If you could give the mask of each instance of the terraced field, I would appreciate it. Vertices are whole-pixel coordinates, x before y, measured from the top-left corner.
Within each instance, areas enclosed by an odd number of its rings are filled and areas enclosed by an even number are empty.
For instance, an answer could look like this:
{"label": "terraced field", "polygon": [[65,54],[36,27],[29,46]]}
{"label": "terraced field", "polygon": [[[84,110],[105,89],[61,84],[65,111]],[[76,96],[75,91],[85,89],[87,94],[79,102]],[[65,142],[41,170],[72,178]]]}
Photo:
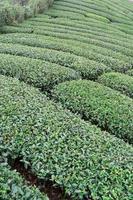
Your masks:
{"label": "terraced field", "polygon": [[0,200],[69,200],[133,200],[133,81],[133,3],[123,0],[94,0],[55,0],[53,6],[45,13],[29,19],[20,24],[9,26],[4,26],[0,35],[0,164]]}

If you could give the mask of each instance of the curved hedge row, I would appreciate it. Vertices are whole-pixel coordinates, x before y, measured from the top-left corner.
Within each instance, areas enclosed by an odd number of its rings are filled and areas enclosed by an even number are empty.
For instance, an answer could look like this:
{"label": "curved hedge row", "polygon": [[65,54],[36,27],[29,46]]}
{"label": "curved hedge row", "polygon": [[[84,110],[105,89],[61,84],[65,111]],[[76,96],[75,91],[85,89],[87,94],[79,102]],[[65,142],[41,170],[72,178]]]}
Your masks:
{"label": "curved hedge row", "polygon": [[[131,24],[132,26],[132,20],[127,17],[123,18],[125,17],[119,14],[118,16],[117,14],[117,17],[112,15],[112,18],[110,15],[110,17],[106,15],[105,17],[105,15],[101,15],[101,12],[99,12],[93,9],[90,9],[85,6],[84,9],[81,5],[79,6],[75,4],[77,3],[73,4],[71,1],[71,3],[67,2],[63,3],[65,2],[59,2],[58,4],[58,2],[54,4],[53,9],[58,10],[56,11],[62,10],[60,11],[73,12],[78,14],[82,14],[84,16],[91,18],[93,18],[100,22],[102,21],[106,23],[109,23],[112,19],[112,21],[117,22]],[[111,19],[109,18],[111,17]]]}
{"label": "curved hedge row", "polygon": [[131,25],[123,24],[116,23],[115,22],[114,27],[122,31],[127,34],[131,34],[132,37],[133,33],[133,29]]}
{"label": "curved hedge row", "polygon": [[[76,55],[83,56],[82,58],[80,56],[80,63],[82,59],[84,60],[87,60],[83,58],[83,57],[86,57],[88,61],[89,62],[90,62],[89,59],[91,60],[95,60],[96,62],[100,63],[102,70],[102,63],[109,67],[110,68],[114,71],[120,72],[124,72],[132,68],[132,64],[133,62],[132,58],[124,56],[118,53],[118,55],[116,52],[116,56],[117,56],[117,54],[119,59],[104,55],[100,54],[100,51],[102,51],[100,48],[90,44],[88,48],[84,43],[80,43],[79,48],[76,44],[76,46],[73,46],[77,43],[75,42],[71,40],[67,42],[66,41],[61,43],[60,41],[58,44],[59,47],[53,45],[53,49],[56,49],[60,51],[69,52]],[[18,43],[31,46],[37,46],[45,48],[49,48],[52,49],[52,44],[51,46],[49,41],[48,44],[50,44],[45,46],[45,40],[44,42],[45,36],[43,36],[41,42],[39,42],[40,40],[40,36],[33,35],[29,36],[23,35],[21,36],[14,34],[9,34],[13,37],[9,37],[7,34],[6,37],[0,37],[0,41],[1,41],[5,43],[11,42],[10,43]],[[65,63],[63,65],[65,64],[65,66],[67,65],[67,61],[63,63],[64,57],[59,64]],[[74,63],[73,66],[68,66],[76,69],[77,67],[77,63],[75,67]],[[86,68],[86,73],[89,70],[88,65]],[[75,57],[77,62],[78,59],[79,61],[79,57]],[[1,47],[1,52],[5,52],[2,49]],[[34,53],[36,59],[37,58],[39,57],[36,57],[36,53]],[[37,42],[35,41],[35,37],[37,38]],[[96,48],[98,53],[96,53],[95,54]],[[38,51],[39,53],[39,48],[35,51]],[[88,76],[90,79],[91,77],[88,74]],[[2,46],[4,45],[5,47],[5,44],[1,44]],[[12,44],[12,50],[14,45]],[[25,47],[26,50],[29,47]],[[28,36],[28,40],[26,39]],[[68,44],[65,44],[65,42],[66,42]],[[62,47],[60,48],[60,46],[64,46]],[[81,69],[83,66],[82,64]],[[104,71],[104,68],[103,70],[100,71]],[[53,39],[56,40],[56,38]],[[64,39],[61,40],[64,41]],[[56,54],[55,52],[54,55]],[[65,54],[67,53],[62,53]],[[30,36],[30,40],[29,38]],[[87,73],[86,76],[87,77]]]}
{"label": "curved hedge row", "polygon": [[42,15],[39,15],[35,18],[31,18],[27,21],[32,22],[36,22],[40,23],[45,22],[59,24],[66,24],[66,26],[72,26],[72,23],[74,27],[78,27],[87,29],[88,28],[89,30],[89,26],[91,29],[97,30],[95,31],[99,32],[97,31],[101,32],[110,33],[116,36],[117,34],[117,38],[119,36],[125,40],[126,39],[130,40],[133,36],[127,34],[123,32],[118,29],[113,25],[100,22],[101,23],[97,23],[97,20],[95,20],[91,18],[87,21],[80,21],[80,19],[78,20],[75,19],[75,20],[70,19],[61,17],[60,18],[56,17],[58,18],[52,18],[51,16],[51,18],[45,14],[46,15],[40,14]]}
{"label": "curved hedge row", "polygon": [[[132,20],[130,18],[123,16],[119,14],[120,15],[114,16],[112,15],[110,19],[105,16],[101,16],[101,15],[99,15],[99,12],[98,13],[96,13],[98,11],[92,12],[92,10],[89,11],[86,11],[82,9],[79,9],[79,8],[74,8],[74,6],[72,4],[68,6],[67,5],[61,5],[62,4],[62,2],[59,2],[59,4],[57,6],[55,4],[52,9],[49,10],[48,12],[45,13],[51,15],[53,10],[57,12],[62,11],[63,12],[63,11],[66,12],[65,15],[66,16],[66,13],[70,12],[70,14],[68,15],[68,18],[71,18],[72,15],[73,15],[73,12],[74,14],[81,15],[86,17],[86,19],[83,18],[84,21],[87,19],[88,20],[89,18],[93,18],[99,22],[109,23],[111,21],[111,22],[119,22],[119,23],[124,23],[127,24],[131,26],[133,25]],[[88,16],[88,19],[87,19],[87,16]],[[94,9],[93,10],[94,11]],[[60,5],[59,5],[60,4]],[[90,11],[91,11],[91,12]],[[109,16],[108,17],[109,17]]]}
{"label": "curved hedge row", "polygon": [[101,12],[100,7],[102,6],[94,6],[94,3],[91,8],[91,2],[84,2],[86,3],[79,1],[70,1],[66,0],[64,1],[56,1],[54,5],[54,8],[58,10],[70,11],[74,11],[76,13],[81,13],[85,15],[86,17],[89,12],[89,17],[96,17],[94,18],[100,21],[103,21],[107,23],[110,22],[116,22],[128,24],[132,25],[132,21],[129,17],[124,14],[126,13],[119,13],[120,7],[117,12],[109,9],[106,10],[104,3],[103,4],[103,8]]}
{"label": "curved hedge row", "polygon": [[65,67],[52,63],[41,61],[42,60],[33,59],[25,57],[16,56],[5,54],[0,54],[0,74],[6,75],[18,78],[20,80],[25,82],[29,84],[31,84],[44,90],[47,89],[49,90],[51,88],[56,84],[68,80],[79,79],[80,77],[81,76],[77,72],[72,69]]}
{"label": "curved hedge row", "polygon": [[43,194],[36,188],[32,186],[27,186],[25,182],[22,178],[18,172],[11,170],[10,169],[8,166],[1,165],[0,168],[0,199],[3,200],[23,200],[30,200],[34,199],[35,200],[48,200],[48,197],[45,196],[43,192]]}
{"label": "curved hedge row", "polygon": [[[54,5],[58,5],[67,6],[72,8],[72,7],[77,9],[86,11],[87,12],[96,14],[100,16],[102,16],[108,19],[109,20],[113,21],[121,20],[121,19],[129,21],[131,20],[128,15],[127,13],[123,12],[123,9],[121,9],[120,8],[115,10],[115,9],[117,6],[116,4],[112,6],[111,7],[108,3],[108,1],[103,2],[97,1],[93,2],[91,1],[87,1],[67,0],[68,1],[64,0],[60,1],[56,1]],[[124,9],[125,10],[127,11],[127,9]],[[109,6],[109,10],[108,8]]]}
{"label": "curved hedge row", "polygon": [[50,24],[43,22],[44,26],[41,25],[41,26],[36,23],[36,25],[28,24],[21,24],[18,26],[26,28],[31,28],[35,30],[37,29],[42,30],[52,31],[53,30],[56,32],[62,32],[60,33],[71,32],[69,33],[81,36],[88,37],[92,39],[94,39],[101,40],[101,41],[109,43],[114,44],[117,46],[121,46],[133,50],[133,44],[131,40],[129,41],[121,41],[117,39],[119,38],[114,38],[109,36],[108,34],[104,34],[100,32],[92,31],[91,28],[89,30],[85,30],[81,28],[77,28],[69,26],[53,24],[52,23]]}
{"label": "curved hedge row", "polygon": [[109,15],[109,12],[108,15],[103,14],[103,12],[98,11],[94,9],[90,9],[85,6],[85,7],[80,6],[75,3],[73,4],[72,2],[68,3],[70,2],[61,2],[60,0],[58,4],[58,2],[54,4],[53,9],[57,10],[60,11],[58,10],[69,12],[73,12],[79,14],[81,14],[87,18],[87,16],[89,21],[89,18],[93,18],[97,20],[98,22],[102,22],[100,21],[107,23],[111,22],[115,22],[124,23],[132,26],[133,24],[131,19],[127,17],[117,13],[117,16],[113,16],[113,12],[112,15]]}
{"label": "curved hedge row", "polygon": [[[76,13],[69,11],[65,11],[57,10],[49,9],[49,11],[44,13],[50,17],[56,18],[57,17],[66,18],[76,20],[84,21],[88,21],[88,19],[82,14]],[[42,16],[43,18],[43,15]]]}
{"label": "curved hedge row", "polygon": [[103,36],[108,37],[114,39],[119,39],[119,41],[128,42],[126,43],[131,44],[131,38],[126,35],[127,34],[122,33],[118,30],[111,27],[107,27],[107,25],[106,24],[106,29],[102,28],[105,26],[97,27],[94,22],[88,21],[86,24],[82,23],[82,24],[76,21],[77,20],[72,20],[56,18],[57,19],[49,18],[45,18],[47,17],[42,18],[36,17],[37,18],[33,18],[20,25],[21,26],[31,25],[36,26],[45,26],[45,24],[49,26],[56,26],[61,27],[63,26],[71,28],[76,30],[78,29],[83,31],[84,32],[89,32],[94,34],[95,35]]}
{"label": "curved hedge row", "polygon": [[[44,13],[51,17],[57,17],[57,16],[61,18],[65,18],[70,19],[83,21],[83,23],[89,21],[87,20],[92,21],[94,21],[100,24],[100,23],[108,26],[110,24],[108,23],[107,22],[108,19],[102,18],[104,20],[96,20],[99,18],[97,18],[98,16],[94,14],[89,13],[89,14],[86,11],[85,15],[82,11],[81,13],[73,12],[73,10],[69,10],[55,9],[50,9],[46,12]],[[132,25],[132,21],[128,21],[130,20],[126,21],[123,22],[125,22],[129,25]],[[87,13],[88,14],[88,18],[87,15]],[[122,20],[121,23],[123,23]]]}
{"label": "curved hedge row", "polygon": [[91,44],[102,47],[113,50],[115,52],[119,52],[127,56],[129,56],[133,57],[133,50],[123,46],[118,45],[104,41],[101,41],[101,38],[91,38],[87,37],[90,35],[83,36],[83,35],[73,31],[65,30],[56,29],[55,31],[54,27],[52,30],[52,28],[48,30],[41,30],[41,28],[31,28],[7,26],[5,26],[2,30],[3,33],[14,33],[18,32],[23,33],[32,33],[34,32],[35,34],[44,35],[52,36],[65,39],[70,39],[82,42],[87,44]]}
{"label": "curved hedge row", "polygon": [[100,77],[99,77],[98,81],[106,86],[111,87],[113,89],[115,89],[132,98],[133,98],[133,78],[127,75],[119,73],[115,73],[111,72],[112,73],[106,73],[104,74]]}
{"label": "curved hedge row", "polygon": [[90,195],[94,199],[100,199],[98,198],[114,200],[114,198],[124,200],[132,200],[133,194],[133,176],[132,172],[133,168],[132,161],[133,149],[131,146],[107,133],[103,132],[95,126],[85,122],[75,115],[66,110],[63,110],[61,106],[50,101],[36,89],[18,81],[19,80],[0,76],[0,113],[2,113],[2,120],[0,121],[1,133],[1,141],[3,146],[4,152],[14,157],[14,158],[20,156],[25,164],[31,167],[32,171],[40,178],[45,179],[51,179],[59,185],[64,187],[65,191],[70,194],[74,200],[81,199]]}
{"label": "curved hedge row", "polygon": [[17,28],[20,26],[4,26],[3,28],[2,26],[1,33],[5,34],[6,32],[6,34],[9,33],[17,33],[15,32],[22,33],[31,33],[34,31],[30,28],[22,28],[24,29]]}
{"label": "curved hedge row", "polygon": [[57,2],[56,4],[56,1],[52,8],[49,12],[48,10],[48,13],[51,13],[51,10],[55,9],[53,10],[56,11],[54,10],[58,11],[62,11],[71,12],[78,14],[80,14],[86,17],[87,18],[92,18],[98,21],[98,22],[102,22],[101,21],[105,23],[109,23],[109,20],[105,17],[95,14],[97,13],[87,12],[81,8],[82,9],[76,9],[73,5],[72,7],[72,3],[70,6],[66,6],[69,4],[66,5],[66,2],[65,5],[60,5],[64,3],[65,2],[59,2],[59,3]]}
{"label": "curved hedge row", "polygon": [[123,53],[124,55],[131,56],[133,57],[133,50],[131,50],[127,48],[117,45],[105,42],[100,40],[100,38],[96,39],[97,38],[93,39],[88,38],[88,36],[84,36],[73,34],[74,33],[69,31],[65,32],[67,31],[62,32],[62,33],[57,31],[57,32],[53,29],[50,31],[47,30],[45,31],[37,29],[38,30],[34,30],[34,33],[44,35],[49,35],[61,38],[67,39],[71,39],[83,42],[87,44],[87,43],[92,44],[99,46],[104,47],[108,49],[111,49],[117,52]]}
{"label": "curved hedge row", "polygon": [[[101,47],[96,46],[91,44],[87,44],[77,41],[70,40],[57,38],[55,37],[48,36],[44,36],[33,34],[32,35],[27,33],[28,34],[20,33],[16,33],[12,34],[6,34],[6,38],[4,34],[0,36],[0,42],[9,43],[17,43],[30,46],[36,47],[40,47],[44,48],[53,49],[65,52],[69,52],[79,56],[82,56],[100,62],[102,62],[109,66],[113,69],[117,71],[117,69],[125,68],[124,66],[128,65],[132,65],[133,63],[133,58],[122,54],[117,52],[114,55],[114,51],[110,49],[108,49]],[[113,57],[116,60],[112,60]]]}
{"label": "curved hedge row", "polygon": [[133,76],[133,69],[129,70],[126,72],[126,73],[131,76]]}
{"label": "curved hedge row", "polygon": [[[87,40],[88,36],[90,39],[99,40],[102,42],[107,43],[106,45],[110,47],[110,45],[115,45],[116,50],[121,47],[123,48],[129,48],[129,50],[132,50],[132,43],[131,41],[126,42],[118,40],[118,38],[112,38],[107,35],[99,33],[100,34],[96,34],[96,31],[91,31],[91,27],[90,29],[85,31],[84,29],[71,27],[69,26],[58,25],[58,26],[54,24],[48,24],[44,22],[44,26],[39,26],[36,22],[36,26],[28,24],[29,25],[23,24],[19,25],[19,27],[29,28],[33,29],[34,31],[38,31],[39,29],[39,33],[41,31],[53,31],[59,33],[68,33],[74,35],[75,35],[86,38]],[[122,50],[124,53],[124,49]],[[98,44],[101,45],[101,43]],[[4,32],[4,29],[3,30]]]}
{"label": "curved hedge row", "polygon": [[[104,6],[105,4],[107,8],[108,7],[115,11],[116,12],[120,13],[118,12],[120,12],[125,15],[129,17],[131,20],[132,18],[132,11],[131,13],[133,6],[132,8],[132,4],[129,4],[131,3],[126,1],[126,0],[121,2],[121,0],[118,0],[117,2],[114,0],[110,1],[104,0],[102,2]],[[98,2],[101,4],[99,5],[102,5],[101,2],[99,2],[99,0],[97,1],[97,0],[96,1],[96,5],[97,3]]]}
{"label": "curved hedge row", "polygon": [[67,82],[57,85],[54,90],[53,93],[56,99],[60,101],[63,105],[65,107],[66,107],[75,112],[77,112],[82,115],[86,119],[91,121],[96,124],[103,129],[106,130],[120,138],[121,138],[130,143],[133,144],[133,100],[128,97],[125,96],[116,91],[102,85],[101,84],[90,81],[84,80],[78,80],[80,81],[75,81]]}
{"label": "curved hedge row", "polygon": [[94,79],[96,78],[104,72],[109,71],[111,70],[106,66],[104,64],[100,63],[87,59],[83,57],[73,55],[73,54],[44,48],[38,48],[34,47],[34,48],[29,46],[25,46],[17,44],[12,44],[0,43],[0,53],[15,55],[39,59],[51,62],[67,67],[69,67],[75,70],[81,74],[82,76],[87,78]]}
{"label": "curved hedge row", "polygon": [[[81,12],[83,11],[76,13],[78,12],[74,12],[71,8],[70,10],[65,10],[65,7],[64,10],[51,8],[50,10],[49,8],[49,10],[45,12],[45,14],[51,17],[57,17],[57,16],[62,18],[66,18],[75,20],[79,20],[85,22],[83,21],[87,22],[89,17],[89,16],[87,17],[87,13],[86,16],[84,12]],[[93,21],[94,20],[99,22],[99,20],[96,20],[100,17],[99,16],[91,14],[90,13],[91,17],[90,17]],[[103,21],[101,22],[106,23],[104,22],[108,20],[107,19],[103,18]],[[89,12],[88,14],[89,15]]]}
{"label": "curved hedge row", "polygon": [[[79,30],[71,30],[71,28],[66,28],[68,27],[62,28],[46,26],[44,27],[40,26],[36,27],[32,26],[30,27],[33,28],[36,34],[37,33],[42,33],[46,31],[49,31],[62,34],[70,34],[75,37],[79,37],[78,41],[86,40],[87,43],[89,43],[90,39],[94,40],[94,44],[111,49],[114,49],[116,51],[123,53],[123,54],[132,56],[133,50],[132,46],[132,42],[129,44],[125,42],[118,41],[118,39],[115,39],[99,35],[95,35],[92,33],[85,33],[80,31],[82,31],[81,28],[79,32]],[[126,51],[127,49],[128,53]]]}

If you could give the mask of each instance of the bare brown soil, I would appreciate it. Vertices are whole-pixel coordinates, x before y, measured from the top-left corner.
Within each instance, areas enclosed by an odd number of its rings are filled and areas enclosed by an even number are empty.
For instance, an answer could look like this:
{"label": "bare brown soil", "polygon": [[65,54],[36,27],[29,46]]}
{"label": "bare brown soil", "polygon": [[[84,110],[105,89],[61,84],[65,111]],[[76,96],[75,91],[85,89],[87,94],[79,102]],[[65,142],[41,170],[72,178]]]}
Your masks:
{"label": "bare brown soil", "polygon": [[[42,180],[37,178],[37,176],[33,174],[30,168],[26,169],[24,166],[24,164],[19,160],[22,160],[18,158],[13,161],[12,159],[10,164],[12,169],[18,171],[26,181],[27,181],[28,185],[36,186],[41,192],[46,194],[49,198],[49,200],[72,200],[72,198],[68,195],[66,195],[64,190],[62,188],[58,187],[56,187],[54,182],[47,180],[49,181]],[[84,200],[93,200],[88,197],[86,198],[82,199]]]}
{"label": "bare brown soil", "polygon": [[62,188],[58,187],[56,187],[54,183],[51,181],[47,181],[38,179],[36,175],[34,175],[31,171],[31,169],[26,169],[23,164],[24,163],[20,162],[20,159],[16,159],[16,160],[12,162],[12,169],[14,169],[18,171],[25,179],[28,183],[30,185],[38,187],[40,191],[44,193],[48,196],[50,200],[72,200],[70,196],[69,195],[65,195],[65,193]]}

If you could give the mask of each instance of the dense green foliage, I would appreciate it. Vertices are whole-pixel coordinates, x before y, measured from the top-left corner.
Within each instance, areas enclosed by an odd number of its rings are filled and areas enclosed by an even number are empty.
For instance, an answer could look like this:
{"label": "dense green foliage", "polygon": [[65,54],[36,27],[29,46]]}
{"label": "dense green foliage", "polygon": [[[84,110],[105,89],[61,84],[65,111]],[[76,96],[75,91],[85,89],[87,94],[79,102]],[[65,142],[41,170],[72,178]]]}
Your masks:
{"label": "dense green foliage", "polygon": [[[126,56],[119,53],[115,53],[111,50],[107,50],[106,48],[99,47],[89,44],[88,46],[85,44],[77,41],[61,39],[56,38],[47,36],[43,36],[32,34],[33,35],[29,34],[17,33],[19,34],[6,34],[6,38],[5,36],[1,36],[0,38],[0,42],[9,43],[17,43],[25,45],[30,45],[28,46],[47,48],[65,52],[69,52],[76,55],[88,58],[97,62],[96,65],[99,63],[101,67],[98,68],[100,73],[100,71],[109,71],[109,68],[113,70],[115,71],[124,72],[129,69],[132,68],[133,60],[132,58]],[[92,68],[90,68],[91,71],[91,76],[88,77],[91,78],[93,74],[92,73],[95,70]],[[100,64],[102,63],[109,67],[107,68],[101,66],[104,66]],[[88,68],[87,66],[86,72],[87,73]],[[97,74],[100,75],[100,74],[101,73]],[[83,62],[81,59],[80,60]],[[90,62],[93,63],[95,62]]]}
{"label": "dense green foliage", "polygon": [[80,78],[79,74],[73,70],[69,68],[68,68],[52,63],[35,59],[33,59],[26,57],[14,56],[6,54],[0,54],[0,72],[1,74],[10,76],[18,78],[20,80],[33,85],[42,89],[48,89],[48,90],[54,85],[61,82],[68,80],[76,79]]}
{"label": "dense green foliage", "polygon": [[110,73],[106,73],[104,74],[100,77],[99,78],[99,82],[103,84],[112,88],[113,89],[120,91],[124,94],[132,98],[133,98],[133,78],[128,76],[128,75],[117,73],[113,73],[114,72]]}
{"label": "dense green foliage", "polygon": [[42,35],[48,35],[65,39],[71,39],[85,43],[87,43],[95,45],[109,49],[111,49],[115,51],[117,51],[124,54],[124,55],[131,56],[133,57],[133,49],[127,48],[129,47],[122,46],[122,41],[120,46],[119,44],[117,45],[115,44],[116,40],[113,42],[108,42],[104,36],[102,41],[102,39],[101,36],[96,38],[93,33],[91,38],[87,37],[90,36],[88,33],[85,35],[79,32],[79,33],[74,31],[70,31],[66,29],[62,30],[59,28],[49,28],[47,27],[44,31],[41,27],[39,28],[34,28],[34,30],[31,28],[27,27],[28,28],[18,27],[9,27],[11,26],[3,28],[3,32],[6,33],[20,32],[31,33],[34,31],[35,32],[34,33]]}
{"label": "dense green foliage", "polygon": [[95,126],[85,122],[75,115],[66,110],[63,110],[61,106],[50,101],[36,89],[18,81],[19,80],[0,76],[0,105],[0,113],[2,113],[2,121],[0,121],[1,133],[1,143],[3,146],[3,152],[14,157],[22,157],[25,164],[31,167],[32,171],[40,178],[51,179],[64,188],[66,193],[70,193],[75,200],[80,199],[87,195],[91,195],[93,199],[99,199],[99,197],[112,200],[115,198],[125,200],[132,200],[133,194],[133,186],[132,182],[133,176],[132,172],[133,168],[131,160],[133,153],[133,148],[124,142],[114,137],[107,133],[103,132]]}
{"label": "dense green foliage", "polygon": [[129,70],[126,72],[126,73],[131,76],[133,76],[133,69]]}
{"label": "dense green foliage", "polygon": [[[112,34],[114,29],[113,28],[109,30],[107,29],[101,31],[103,32],[99,32],[97,31],[101,29],[101,27],[97,27],[96,25],[97,24],[93,24],[95,22],[86,23],[86,24],[77,23],[75,24],[72,20],[64,19],[66,20],[60,19],[59,21],[58,17],[55,21],[55,19],[47,18],[44,14],[44,17],[42,18],[38,18],[40,17],[33,18],[29,21],[25,21],[25,23],[17,25],[20,27],[25,27],[34,28],[32,29],[39,27],[44,31],[47,25],[48,29],[53,28],[60,28],[62,33],[63,28],[64,29],[71,30],[76,32],[77,31],[79,32],[75,34],[83,35],[84,34],[85,36],[89,34],[90,38],[94,38],[92,37],[99,38],[99,37],[105,41],[112,42],[112,43],[127,47],[132,48],[130,41],[126,36],[118,31],[114,32],[114,34]],[[124,36],[123,41],[121,40],[123,39],[118,36]],[[93,26],[91,26],[92,24],[94,25]]]}
{"label": "dense green foliage", "polygon": [[83,57],[77,56],[72,54],[59,51],[45,48],[39,48],[33,47],[35,48],[28,46],[24,46],[19,44],[15,44],[7,43],[9,44],[4,43],[0,43],[0,53],[3,53],[8,54],[21,56],[28,57],[36,59],[39,59],[47,61],[61,65],[67,67],[69,67],[79,72],[84,77],[95,79],[98,75],[100,75],[104,72],[109,71],[109,68],[102,64],[90,60]]}
{"label": "dense green foliage", "polygon": [[[54,23],[58,25],[64,25],[68,27],[70,30],[70,27],[84,29],[82,30],[91,31],[95,31],[94,34],[97,35],[104,35],[105,37],[105,33],[109,35],[106,36],[113,38],[119,37],[119,40],[122,41],[121,35],[123,37],[123,41],[125,41],[125,39],[129,40],[133,36],[131,35],[126,34],[115,27],[111,24],[109,23],[105,23],[101,22],[97,23],[97,20],[90,18],[89,20],[85,21],[77,20],[73,20],[69,18],[58,18],[60,17],[54,18],[51,17],[51,18],[47,15],[39,15],[35,18],[32,18],[28,20],[30,22],[26,24],[33,25],[42,25],[43,27],[43,23],[48,23],[48,25],[54,24]],[[101,30],[101,32],[98,32],[98,30]],[[37,22],[36,24],[34,23]],[[89,28],[90,26],[90,30]],[[25,26],[25,23],[24,24]]]}
{"label": "dense green foliage", "polygon": [[34,200],[48,200],[48,198],[43,194],[41,194],[41,193],[37,188],[29,186],[26,185],[24,180],[21,178],[20,174],[15,171],[11,171],[8,166],[2,165],[0,167],[0,199],[3,200]]}
{"label": "dense green foliage", "polygon": [[115,135],[120,138],[122,138],[130,143],[133,143],[133,131],[132,133],[133,127],[133,100],[123,95],[118,92],[113,90],[98,83],[92,82],[93,81],[82,80],[78,80],[80,81],[75,81],[67,82],[60,84],[56,87],[54,91],[55,97],[58,100],[66,107],[75,112],[77,112],[81,114],[85,119],[90,120],[95,123],[103,129],[107,130],[111,133]]}
{"label": "dense green foliage", "polygon": [[[89,1],[82,1],[70,0],[64,1],[66,0],[61,0],[63,1],[56,1],[54,5],[54,8],[58,10],[70,11],[76,13],[83,14],[84,16],[91,17],[97,20],[107,22],[111,21],[116,22],[129,24],[133,24],[132,23],[129,15],[122,15],[126,13],[120,13],[122,12],[116,9],[115,12],[112,4],[111,6],[107,1],[103,1],[101,4],[101,1],[95,1],[94,4],[91,0]],[[105,5],[109,5],[108,6],[106,9]],[[114,0],[113,4],[115,2]],[[114,7],[116,8],[116,6]],[[118,4],[119,6],[119,3]]]}
{"label": "dense green foliage", "polygon": [[129,34],[133,35],[133,28],[130,26],[126,24],[122,24],[116,23],[113,25],[115,26],[122,31],[128,34]]}
{"label": "dense green foliage", "polygon": [[21,160],[22,165],[25,167],[24,172],[28,169],[32,172],[30,178],[31,184],[33,184],[32,178],[37,177],[37,188],[45,187],[48,183],[50,187],[46,192],[50,198],[54,199],[54,183],[57,188],[57,198],[66,199],[63,193],[70,195],[72,200],[83,200],[87,199],[100,200],[133,200],[133,98],[133,24],[133,3],[129,3],[128,0],[55,0],[52,8],[46,9],[52,4],[53,0],[0,0],[0,117],[0,163],[4,163],[4,168],[0,165],[0,200],[27,200],[38,200],[45,199],[45,194],[41,194],[36,188],[27,186],[26,183],[17,172],[13,171],[5,165],[11,165],[10,161]]}

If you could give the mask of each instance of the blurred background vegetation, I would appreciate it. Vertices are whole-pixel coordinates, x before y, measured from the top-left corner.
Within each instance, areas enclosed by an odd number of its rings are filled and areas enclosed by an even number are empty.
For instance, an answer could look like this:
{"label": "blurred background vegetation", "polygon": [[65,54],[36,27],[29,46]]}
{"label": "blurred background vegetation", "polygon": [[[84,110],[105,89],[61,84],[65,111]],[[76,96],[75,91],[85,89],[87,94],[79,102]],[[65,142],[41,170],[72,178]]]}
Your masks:
{"label": "blurred background vegetation", "polygon": [[1,27],[6,24],[8,25],[23,22],[24,19],[28,19],[27,18],[36,16],[36,14],[44,12],[44,10],[48,9],[49,6],[52,5],[52,4],[54,0],[0,0],[0,27]]}

